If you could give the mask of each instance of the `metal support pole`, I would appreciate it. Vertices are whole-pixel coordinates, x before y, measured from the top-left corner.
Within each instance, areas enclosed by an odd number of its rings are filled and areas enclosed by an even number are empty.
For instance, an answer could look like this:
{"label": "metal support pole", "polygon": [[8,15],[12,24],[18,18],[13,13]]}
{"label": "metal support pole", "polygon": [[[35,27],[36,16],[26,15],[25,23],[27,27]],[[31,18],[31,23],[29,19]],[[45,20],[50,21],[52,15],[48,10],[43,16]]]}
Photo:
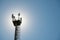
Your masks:
{"label": "metal support pole", "polygon": [[14,40],[17,40],[17,25],[15,28],[15,35]]}
{"label": "metal support pole", "polygon": [[20,40],[20,27],[16,26],[15,29],[15,35],[14,40],[18,40],[19,39]]}

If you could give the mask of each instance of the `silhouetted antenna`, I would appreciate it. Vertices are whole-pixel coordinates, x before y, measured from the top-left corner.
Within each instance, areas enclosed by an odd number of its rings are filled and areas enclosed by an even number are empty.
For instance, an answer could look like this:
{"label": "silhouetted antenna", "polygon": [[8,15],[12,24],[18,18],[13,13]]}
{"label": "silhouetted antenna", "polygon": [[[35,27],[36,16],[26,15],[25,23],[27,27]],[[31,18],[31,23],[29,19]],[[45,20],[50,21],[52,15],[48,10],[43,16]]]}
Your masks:
{"label": "silhouetted antenna", "polygon": [[18,12],[18,20],[16,20],[14,15],[12,13],[12,17],[13,21],[12,19],[13,24],[15,27],[15,33],[14,40],[20,40],[19,36],[20,32],[19,33],[20,29],[19,31],[20,27],[18,26],[20,26],[22,22],[22,18],[19,17],[20,16],[20,12],[19,14]]}
{"label": "silhouetted antenna", "polygon": [[20,16],[20,13],[18,13],[18,16]]}
{"label": "silhouetted antenna", "polygon": [[12,18],[16,18],[15,17],[12,13]]}

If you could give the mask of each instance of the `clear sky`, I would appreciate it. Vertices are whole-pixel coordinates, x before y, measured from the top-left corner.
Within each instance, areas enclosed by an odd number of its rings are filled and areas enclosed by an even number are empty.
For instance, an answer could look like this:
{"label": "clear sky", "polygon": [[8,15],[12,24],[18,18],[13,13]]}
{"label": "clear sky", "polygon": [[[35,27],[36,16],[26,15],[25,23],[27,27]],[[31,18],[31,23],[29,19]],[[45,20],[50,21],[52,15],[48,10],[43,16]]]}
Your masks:
{"label": "clear sky", "polygon": [[15,14],[17,14],[19,11],[21,14],[22,15],[26,18],[22,21],[26,20],[25,21],[23,24],[26,23],[23,27],[23,28],[20,29],[22,30],[20,34],[21,36],[20,35],[21,40],[60,40],[60,0],[0,0],[0,40],[14,40],[14,27],[12,23],[9,22],[12,22],[11,17],[12,13]]}

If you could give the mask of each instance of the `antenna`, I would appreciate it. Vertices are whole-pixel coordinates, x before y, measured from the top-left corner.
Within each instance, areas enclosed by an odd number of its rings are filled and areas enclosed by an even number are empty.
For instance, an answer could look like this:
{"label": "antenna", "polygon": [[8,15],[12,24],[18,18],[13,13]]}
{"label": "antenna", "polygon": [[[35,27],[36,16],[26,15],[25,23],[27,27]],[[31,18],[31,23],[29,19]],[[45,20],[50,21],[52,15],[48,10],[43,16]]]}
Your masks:
{"label": "antenna", "polygon": [[[19,36],[20,31],[19,33],[20,29],[19,31],[20,28],[19,26],[20,26],[22,22],[22,18],[19,17],[20,16],[20,12],[19,14],[18,12],[18,20],[16,20],[14,15],[12,13],[12,17],[13,21],[12,19],[13,24],[15,27],[15,33],[14,40],[16,40],[20,39]],[[15,20],[14,21],[14,19],[15,19]]]}

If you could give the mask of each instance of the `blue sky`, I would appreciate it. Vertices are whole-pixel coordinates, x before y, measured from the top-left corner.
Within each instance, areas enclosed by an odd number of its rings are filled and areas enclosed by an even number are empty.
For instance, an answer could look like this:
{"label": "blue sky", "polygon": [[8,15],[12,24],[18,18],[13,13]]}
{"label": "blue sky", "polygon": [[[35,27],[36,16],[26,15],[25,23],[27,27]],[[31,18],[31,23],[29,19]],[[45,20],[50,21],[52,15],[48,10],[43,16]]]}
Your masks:
{"label": "blue sky", "polygon": [[25,16],[29,18],[27,18],[28,20],[28,25],[27,23],[28,27],[27,25],[25,30],[24,28],[22,29],[23,31],[22,33],[22,30],[20,35],[22,36],[20,36],[21,40],[60,40],[60,0],[0,0],[0,40],[14,40],[14,27],[15,26],[11,27],[11,23],[9,23],[10,17],[12,13],[16,13],[21,12],[21,14],[27,15]]}

